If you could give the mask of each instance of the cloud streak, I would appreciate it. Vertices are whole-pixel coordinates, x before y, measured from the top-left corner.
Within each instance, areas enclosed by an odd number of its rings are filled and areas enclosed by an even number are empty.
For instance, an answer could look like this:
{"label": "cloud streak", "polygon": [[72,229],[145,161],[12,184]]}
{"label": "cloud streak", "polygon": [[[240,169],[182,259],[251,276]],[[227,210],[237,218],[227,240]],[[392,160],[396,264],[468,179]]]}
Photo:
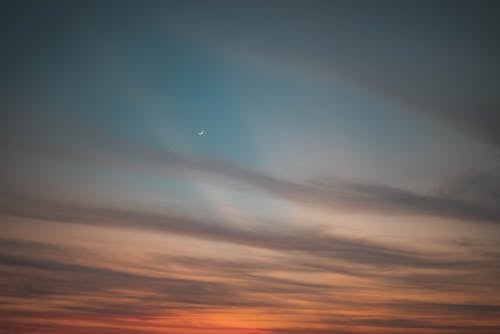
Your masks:
{"label": "cloud streak", "polygon": [[500,332],[500,255],[498,251],[500,224],[499,123],[500,53],[496,4],[455,1],[433,3],[390,1],[383,3],[282,1],[242,3],[222,1],[215,6],[199,2],[97,4],[93,2],[75,5],[54,1],[50,6],[24,2],[4,6],[1,34],[8,49],[0,97],[0,334],[50,333],[235,334],[491,334]]}
{"label": "cloud streak", "polygon": [[[122,209],[109,209],[94,207],[88,207],[13,196],[3,196],[0,211],[4,215],[55,222],[103,227],[123,228],[165,233],[224,242],[274,250],[308,252],[333,256],[353,262],[377,265],[404,266],[428,266],[448,264],[453,264],[453,262],[426,259],[417,255],[413,251],[387,247],[372,242],[327,234],[323,230],[319,229],[281,227],[262,229],[246,229],[198,218],[177,216],[161,213],[156,213],[126,210]],[[457,261],[458,267],[464,263]]]}
{"label": "cloud streak", "polygon": [[[271,275],[275,271],[299,272],[303,269],[315,270],[316,274],[336,274],[332,266],[314,266],[316,260],[327,261],[321,256],[314,261],[305,260],[299,255],[282,257],[279,261],[267,258],[256,262],[229,262],[218,259],[162,256],[156,255],[153,262],[164,269],[155,273],[134,270],[105,268],[96,263],[91,265],[46,258],[42,256],[33,257],[6,254],[11,250],[18,250],[24,247],[45,249],[52,245],[34,242],[12,240],[6,240],[4,250],[0,255],[0,270],[3,278],[0,282],[4,298],[9,297],[15,305],[21,301],[51,300],[44,306],[49,308],[42,312],[35,307],[0,312],[0,318],[11,330],[28,330],[29,326],[23,325],[27,319],[43,328],[46,324],[41,319],[50,319],[54,330],[63,330],[67,324],[60,319],[93,320],[89,324],[75,327],[76,332],[100,328],[106,332],[142,323],[144,333],[154,333],[158,331],[175,331],[176,327],[198,331],[223,330],[238,332],[238,327],[218,327],[214,325],[203,325],[204,314],[215,308],[227,317],[235,316],[238,310],[249,312],[260,310],[276,321],[282,321],[283,311],[299,318],[290,322],[289,329],[275,329],[271,326],[258,325],[251,330],[242,325],[241,333],[252,333],[262,328],[262,332],[277,333],[301,333],[299,326],[309,326],[307,318],[300,318],[312,312],[321,316],[320,323],[328,328],[316,332],[329,331],[347,332],[362,330],[370,332],[371,328],[385,328],[388,332],[409,329],[445,330],[458,333],[463,330],[481,333],[492,333],[499,327],[495,325],[467,325],[467,321],[493,317],[499,313],[500,306],[494,304],[438,303],[409,300],[394,301],[390,296],[376,295],[388,289],[384,286],[392,281],[394,273],[380,269],[378,264],[370,270],[362,269],[357,272],[358,282],[353,275],[349,280],[330,280],[320,283],[294,278],[282,278]],[[363,310],[363,315],[342,316],[336,312],[345,312],[345,308]],[[194,317],[199,324],[186,325],[186,314],[193,318],[193,312],[199,316]],[[449,268],[444,264],[433,275],[438,279]],[[77,259],[79,249],[67,248],[65,252]],[[182,277],[187,270],[198,279]],[[459,281],[450,277],[449,284],[453,285]],[[438,315],[443,318],[438,321],[429,319]],[[186,270],[181,271],[170,269],[181,266]],[[422,284],[423,291],[433,291]],[[363,296],[363,300],[358,300],[352,296]],[[163,323],[156,323],[155,319],[163,319]],[[463,319],[464,323],[456,323],[457,319]],[[463,266],[456,270],[465,270],[467,266]]]}
{"label": "cloud streak", "polygon": [[[131,142],[96,131],[90,131],[83,129],[75,130],[69,138],[74,142],[81,143],[77,146],[72,146],[57,144],[47,145],[42,143],[28,142],[13,143],[17,150],[46,157],[73,161],[81,164],[106,166],[121,169],[157,174],[173,173],[180,176],[210,181],[226,182],[248,186],[276,197],[307,205],[318,206],[346,212],[362,212],[386,214],[423,215],[475,222],[487,222],[496,224],[500,222],[500,208],[493,201],[500,191],[497,174],[483,173],[474,180],[469,180],[469,185],[474,184],[471,188],[476,194],[475,198],[465,197],[452,191],[446,191],[424,194],[384,185],[354,182],[345,180],[302,182],[296,182],[279,178],[265,173],[222,160],[194,157]],[[69,133],[67,128],[60,137],[64,139]],[[466,182],[462,177],[453,182],[458,186],[458,182]],[[52,135],[59,132],[53,129]]]}

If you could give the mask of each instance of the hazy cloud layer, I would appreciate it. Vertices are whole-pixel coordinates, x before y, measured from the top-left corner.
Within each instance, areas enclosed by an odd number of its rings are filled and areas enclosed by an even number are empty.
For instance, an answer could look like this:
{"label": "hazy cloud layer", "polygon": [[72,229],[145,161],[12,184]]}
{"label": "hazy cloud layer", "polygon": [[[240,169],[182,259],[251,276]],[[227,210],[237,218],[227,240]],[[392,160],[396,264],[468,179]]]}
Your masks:
{"label": "hazy cloud layer", "polygon": [[[312,261],[299,255],[276,258],[264,258],[255,262],[212,260],[202,258],[155,256],[155,262],[160,270],[154,274],[123,269],[110,269],[92,265],[46,259],[42,256],[30,257],[5,254],[11,250],[18,250],[24,247],[45,249],[53,246],[41,243],[10,240],[5,241],[4,251],[0,255],[0,268],[3,278],[0,283],[4,297],[10,297],[14,305],[23,300],[34,302],[41,299],[52,300],[43,314],[54,321],[62,317],[105,319],[109,328],[123,328],[134,324],[136,318],[146,325],[145,332],[155,332],[155,317],[166,317],[172,326],[187,312],[195,312],[201,316],[214,307],[236,311],[265,310],[278,321],[282,313],[272,309],[286,310],[291,314],[306,314],[312,311],[327,318],[320,320],[333,330],[342,332],[354,328],[384,327],[388,332],[412,328],[421,328],[450,331],[460,333],[464,330],[485,333],[493,332],[499,326],[456,324],[456,318],[460,317],[464,322],[493,317],[500,312],[500,306],[489,304],[439,303],[411,301],[394,302],[389,299],[369,297],[373,292],[384,291],[389,285],[397,292],[396,272],[377,269],[381,267],[376,263],[372,268],[350,266],[353,273],[336,272],[336,262],[343,259],[319,257]],[[24,308],[8,311],[3,309],[1,319],[11,328],[17,330],[27,329],[21,320],[41,316],[40,309]],[[436,270],[428,276],[438,280],[443,274],[443,270],[448,271],[448,288],[461,281],[452,275],[453,269],[458,273],[471,269],[471,274],[478,275],[478,264],[467,269],[467,265],[458,267],[443,264],[430,266]],[[311,274],[340,274],[339,278],[319,283],[301,279],[274,277],[271,273],[280,271],[295,272],[307,272]],[[413,287],[412,274],[399,280],[402,291],[410,291],[417,286],[421,292],[434,290],[423,283]],[[362,316],[346,316],[335,315],[335,310],[346,307],[365,310]],[[377,309],[399,314],[400,318],[374,317]],[[78,249],[66,247],[65,251],[76,259],[83,259]],[[294,329],[286,330],[269,330],[273,333],[300,332]],[[201,279],[181,278],[188,272]],[[353,295],[368,298],[364,302],[353,299]],[[307,327],[307,319],[297,321]],[[322,267],[315,265],[318,260],[324,263]],[[442,317],[438,322],[433,322],[436,316]],[[307,304],[297,304],[298,299]],[[334,313],[324,308],[328,305]],[[344,275],[350,279],[339,279]],[[208,330],[200,326],[198,330]]]}
{"label": "hazy cloud layer", "polygon": [[297,202],[301,204],[321,206],[338,210],[358,212],[362,211],[389,214],[424,215],[476,222],[487,222],[496,223],[500,222],[500,211],[495,200],[500,192],[500,186],[497,173],[482,173],[460,177],[445,184],[436,192],[423,194],[379,184],[366,184],[344,180],[309,182],[297,182],[283,179],[227,161],[210,158],[194,157],[131,142],[95,131],[75,128],[71,131],[67,129],[61,134],[61,129],[53,128],[52,135],[59,133],[62,138],[68,138],[77,146],[54,143],[50,145],[34,142],[24,142],[12,143],[17,151],[40,155],[53,159],[65,159],[89,166],[101,166],[159,174],[173,173],[181,176],[215,182],[236,182],[284,199]]}
{"label": "hazy cloud layer", "polygon": [[500,64],[498,4],[493,1],[252,1],[199,1],[41,2],[8,0],[0,12],[0,37],[4,49],[0,72],[0,334],[116,334],[443,334],[496,334],[500,332],[500,117]]}

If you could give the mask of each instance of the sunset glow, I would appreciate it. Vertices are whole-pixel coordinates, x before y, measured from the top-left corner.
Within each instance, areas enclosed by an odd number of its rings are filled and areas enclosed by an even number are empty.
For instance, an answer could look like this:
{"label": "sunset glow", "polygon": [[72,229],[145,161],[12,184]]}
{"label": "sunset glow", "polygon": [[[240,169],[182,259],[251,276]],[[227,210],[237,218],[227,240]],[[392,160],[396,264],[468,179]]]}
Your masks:
{"label": "sunset glow", "polygon": [[3,155],[0,170],[0,334],[455,334],[500,334],[500,90],[499,5],[490,1],[31,1],[7,1],[2,7],[2,49],[0,143]]}

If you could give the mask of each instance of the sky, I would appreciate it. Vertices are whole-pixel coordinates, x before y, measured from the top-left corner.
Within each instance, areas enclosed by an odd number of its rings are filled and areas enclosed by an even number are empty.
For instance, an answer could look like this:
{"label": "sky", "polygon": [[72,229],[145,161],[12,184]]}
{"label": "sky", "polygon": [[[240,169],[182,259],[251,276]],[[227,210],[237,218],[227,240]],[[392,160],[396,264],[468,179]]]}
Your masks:
{"label": "sky", "polygon": [[229,334],[491,334],[500,332],[500,30],[497,1],[99,1],[46,1],[5,1],[0,12],[0,150],[0,334],[64,333]]}

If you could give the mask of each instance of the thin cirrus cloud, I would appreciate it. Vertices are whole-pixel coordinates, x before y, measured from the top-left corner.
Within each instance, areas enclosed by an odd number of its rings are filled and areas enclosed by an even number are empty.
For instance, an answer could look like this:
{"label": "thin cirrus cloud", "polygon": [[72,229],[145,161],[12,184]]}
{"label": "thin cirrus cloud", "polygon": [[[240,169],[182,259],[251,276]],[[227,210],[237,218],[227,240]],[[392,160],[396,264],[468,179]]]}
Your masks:
{"label": "thin cirrus cloud", "polygon": [[[493,253],[482,252],[473,257],[463,258],[457,254],[430,251],[426,252],[327,232],[320,228],[275,224],[269,219],[268,228],[231,225],[192,213],[101,206],[69,201],[57,196],[49,200],[12,187],[2,194],[0,209],[3,217],[51,224],[143,232],[219,243],[273,252],[273,256],[255,262],[214,260],[209,258],[155,255],[148,263],[155,268],[157,274],[130,272],[126,269],[110,269],[98,264],[76,263],[62,257],[60,246],[2,239],[4,250],[0,257],[0,264],[5,271],[4,295],[15,300],[31,301],[46,297],[71,296],[73,303],[49,305],[56,324],[69,314],[82,319],[99,314],[117,320],[113,327],[77,326],[74,331],[100,330],[111,333],[124,328],[124,319],[145,319],[144,330],[151,332],[161,331],[163,326],[154,323],[155,316],[170,319],[169,327],[192,316],[192,312],[204,312],[213,308],[225,310],[227,318],[239,318],[232,310],[268,312],[272,320],[252,324],[270,333],[302,333],[313,319],[286,319],[288,329],[274,328],[270,323],[285,321],[280,314],[285,310],[295,310],[301,313],[318,312],[325,307],[363,309],[371,316],[355,317],[348,321],[326,314],[319,322],[329,329],[309,329],[318,333],[331,331],[353,333],[378,327],[389,333],[402,330],[457,331],[464,329],[481,333],[493,333],[496,325],[469,325],[478,317],[494,317],[498,312],[498,305],[481,303],[477,296],[487,295],[490,285],[498,279],[500,272]],[[335,211],[426,216],[460,220],[468,224],[483,222],[497,224],[500,216],[494,205],[496,177],[494,173],[465,175],[445,183],[432,195],[423,195],[393,187],[338,180],[333,182],[292,182],[221,159],[197,157],[160,149],[98,132],[79,129],[62,136],[55,126],[51,134],[70,139],[64,143],[46,142],[8,141],[7,150],[15,162],[16,154],[95,167],[159,175],[168,174],[187,179],[228,184],[239,189],[251,189],[307,207],[319,207]],[[400,298],[403,291],[416,294],[429,293],[460,296],[455,303],[391,302],[368,297],[388,290]],[[26,331],[31,330],[25,319],[38,319],[44,312],[23,309],[7,312],[4,319],[11,330]],[[222,329],[214,325],[188,326],[182,324],[183,331],[208,332]],[[317,281],[292,277],[298,273],[337,278]],[[230,325],[223,330],[245,332],[250,324],[234,320],[241,325]],[[41,328],[62,330],[66,324],[46,325],[33,320]],[[380,317],[370,302],[382,306],[389,316]],[[434,313],[454,320],[438,321],[428,320]],[[362,304],[351,302],[354,294],[365,300]],[[115,289],[128,291],[115,300]],[[297,306],[297,299],[306,300],[307,306]],[[475,302],[467,304],[460,301],[471,297]],[[464,318],[464,323],[456,324],[456,317]]]}
{"label": "thin cirrus cloud", "polygon": [[345,180],[322,181],[306,183],[289,181],[224,160],[189,156],[128,141],[99,132],[75,129],[71,140],[81,140],[84,144],[74,145],[31,143],[21,142],[12,144],[18,152],[26,152],[51,158],[74,161],[92,166],[97,165],[156,174],[175,172],[198,178],[216,178],[216,181],[229,181],[246,185],[280,198],[308,205],[317,205],[338,210],[392,214],[424,215],[470,221],[497,223],[500,221],[500,212],[495,204],[499,191],[499,176],[495,173],[471,173],[447,181],[433,193],[421,194],[406,190],[383,185],[356,182]]}
{"label": "thin cirrus cloud", "polygon": [[49,5],[22,1],[4,6],[1,35],[6,47],[0,105],[0,331],[8,333],[281,334],[321,333],[386,334],[491,334],[499,332],[500,307],[498,250],[500,179],[498,172],[498,87],[497,6],[491,2],[444,1],[435,3],[389,1],[373,3],[329,1],[218,2],[214,5],[196,1],[101,4],[94,2],[76,5],[55,1]]}
{"label": "thin cirrus cloud", "polygon": [[[98,313],[116,320],[116,327],[122,329],[124,318],[141,318],[147,325],[157,316],[177,318],[181,312],[201,312],[208,307],[239,309],[246,310],[250,308],[289,310],[288,312],[306,313],[310,311],[319,312],[326,304],[333,308],[349,305],[353,308],[366,308],[369,315],[373,310],[366,301],[357,302],[352,299],[353,294],[367,294],[371,291],[383,290],[387,284],[396,289],[395,273],[373,270],[382,264],[375,262],[371,270],[361,267],[357,270],[351,265],[351,280],[339,280],[326,282],[321,284],[293,279],[276,278],[267,274],[277,270],[297,271],[310,270],[312,274],[336,272],[335,261],[347,259],[336,253],[320,254],[320,259],[327,264],[333,261],[333,266],[316,266],[313,261],[301,258],[300,254],[277,261],[239,262],[180,257],[155,256],[153,263],[158,263],[158,268],[183,267],[189,270],[200,279],[182,277],[181,272],[169,269],[153,274],[145,272],[130,272],[125,269],[107,269],[96,263],[92,265],[74,263],[90,255],[69,247],[63,250],[74,258],[71,262],[24,255],[13,255],[7,253],[24,249],[38,249],[45,252],[61,252],[60,247],[40,243],[9,240],[3,240],[5,245],[0,258],[0,263],[4,274],[3,292],[15,299],[35,300],[50,297],[56,303],[56,296],[67,296],[70,303],[52,305],[54,318],[72,316],[83,318]],[[409,313],[424,318],[437,314],[446,317],[459,315],[465,319],[473,319],[479,316],[491,316],[499,312],[499,306],[488,304],[451,304],[413,302],[387,302],[377,302],[377,308],[397,310],[403,315]],[[321,322],[349,328],[353,326],[399,328],[420,328],[420,324],[435,329],[453,328],[456,324],[433,323],[422,320],[396,320],[367,320],[363,317],[348,320],[336,317]],[[468,268],[467,264],[448,265],[430,258],[414,263],[406,259],[403,266],[417,269],[421,266],[439,269],[434,274],[434,281],[443,275],[444,268],[462,273]],[[41,310],[21,309],[3,313],[3,320],[14,329],[21,330],[26,317],[42,315]],[[412,289],[414,273],[401,278],[399,284],[403,290]],[[493,330],[494,326],[474,326],[466,327],[486,333]],[[442,282],[442,287],[453,287],[449,282],[460,282],[451,272],[447,283]],[[477,260],[470,268],[472,275],[477,276],[479,268]],[[309,302],[301,306],[293,304],[294,298],[300,298]],[[395,267],[394,259],[390,257],[384,265]],[[427,285],[418,283],[418,289],[431,290]],[[336,302],[332,302],[329,296],[333,290]],[[95,298],[103,299],[107,302],[94,303]],[[356,283],[355,276],[366,279]],[[116,290],[123,291],[120,295],[116,295]],[[474,291],[473,287],[469,286],[467,291]],[[279,328],[272,333],[281,333]],[[489,286],[486,280],[483,287]]]}

